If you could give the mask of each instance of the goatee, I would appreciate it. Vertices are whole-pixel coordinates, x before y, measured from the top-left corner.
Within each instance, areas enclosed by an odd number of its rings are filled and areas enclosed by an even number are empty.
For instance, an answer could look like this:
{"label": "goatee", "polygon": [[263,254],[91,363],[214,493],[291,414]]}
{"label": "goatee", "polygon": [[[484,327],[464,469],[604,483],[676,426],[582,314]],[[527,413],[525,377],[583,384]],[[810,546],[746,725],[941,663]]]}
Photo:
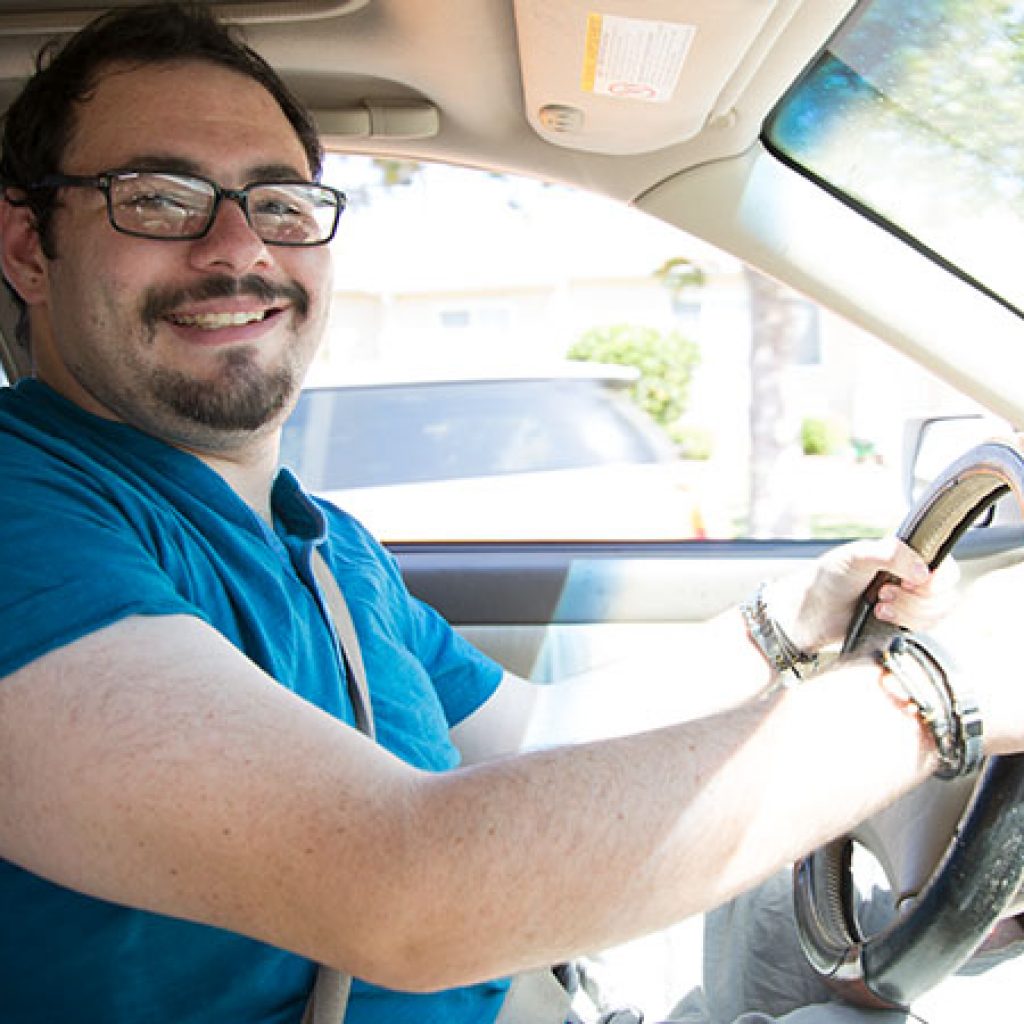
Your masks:
{"label": "goatee", "polygon": [[286,367],[269,371],[261,370],[247,349],[238,349],[225,353],[223,370],[214,380],[198,381],[177,371],[156,370],[152,377],[154,396],[161,405],[188,421],[221,431],[251,431],[262,427],[277,415],[291,398],[296,388],[296,380]]}

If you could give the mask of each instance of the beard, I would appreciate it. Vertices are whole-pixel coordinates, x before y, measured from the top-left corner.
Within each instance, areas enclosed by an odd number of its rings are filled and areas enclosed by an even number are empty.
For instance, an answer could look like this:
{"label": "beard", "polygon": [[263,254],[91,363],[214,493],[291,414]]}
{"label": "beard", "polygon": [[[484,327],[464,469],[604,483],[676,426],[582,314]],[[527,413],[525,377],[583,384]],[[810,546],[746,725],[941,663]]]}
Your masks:
{"label": "beard", "polygon": [[271,370],[260,370],[249,352],[237,350],[225,354],[223,370],[215,380],[200,381],[176,371],[160,370],[154,371],[150,379],[152,395],[163,408],[184,420],[213,430],[233,432],[257,430],[275,418],[290,402],[298,387],[295,375],[284,366]]}
{"label": "beard", "polygon": [[[290,403],[300,385],[298,368],[288,365],[265,370],[259,366],[252,351],[244,347],[225,352],[220,370],[212,379],[198,380],[180,371],[160,369],[150,372],[150,392],[158,405],[182,420],[204,428],[228,432],[254,431],[270,422]],[[309,316],[310,294],[298,283],[272,284],[255,274],[238,279],[215,275],[188,289],[152,291],[147,295],[142,312],[143,324],[151,336],[164,316],[188,302],[249,295],[269,304],[281,299],[288,303],[297,325]]]}

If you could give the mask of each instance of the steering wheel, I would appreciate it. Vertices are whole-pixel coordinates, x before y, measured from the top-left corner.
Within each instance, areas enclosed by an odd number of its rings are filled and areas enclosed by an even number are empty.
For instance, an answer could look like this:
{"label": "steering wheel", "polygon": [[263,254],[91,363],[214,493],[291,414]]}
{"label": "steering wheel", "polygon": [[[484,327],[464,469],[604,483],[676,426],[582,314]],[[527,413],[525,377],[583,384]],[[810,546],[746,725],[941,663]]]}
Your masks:
{"label": "steering wheel", "polygon": [[[796,863],[794,870],[795,910],[800,941],[809,963],[848,1001],[862,1005],[906,1009],[919,996],[967,961],[999,919],[1011,909],[1024,880],[1024,755],[988,758],[977,775],[953,781],[931,779],[879,814]],[[939,564],[967,528],[1001,496],[1011,491],[1024,508],[1024,455],[1011,443],[989,442],[971,450],[937,477],[897,531],[933,568]],[[861,848],[870,852],[886,876],[894,904],[887,923],[877,932],[863,927],[852,865]],[[878,650],[894,630],[871,615],[880,586],[889,578],[880,573],[861,597],[847,633],[843,651]]]}

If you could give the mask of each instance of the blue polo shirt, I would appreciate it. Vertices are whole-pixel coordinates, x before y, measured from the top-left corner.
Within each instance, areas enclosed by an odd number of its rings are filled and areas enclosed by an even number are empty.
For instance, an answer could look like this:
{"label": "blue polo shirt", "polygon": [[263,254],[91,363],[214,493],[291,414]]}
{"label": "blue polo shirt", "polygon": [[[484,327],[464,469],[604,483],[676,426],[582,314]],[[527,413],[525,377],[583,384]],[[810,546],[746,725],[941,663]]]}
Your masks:
{"label": "blue polo shirt", "polygon": [[[278,682],[346,723],[354,718],[331,631],[318,602],[310,568],[310,551],[320,545],[349,603],[368,675],[379,742],[399,757],[423,769],[443,771],[458,763],[448,730],[484,703],[499,684],[502,669],[464,642],[436,613],[409,595],[392,558],[349,515],[307,495],[286,469],[272,488],[273,530],[212,470],[198,459],[127,426],[92,416],[34,380],[0,391],[0,679],[51,650],[131,615],[189,614],[208,622]],[[74,893],[0,859],[0,1020],[28,1022],[74,1021],[78,1024],[225,1024],[294,1024],[299,1021],[316,968],[303,958],[222,930],[128,908]],[[425,997],[394,993],[355,982],[347,1023],[487,1024],[497,1015],[506,986],[504,981]]]}

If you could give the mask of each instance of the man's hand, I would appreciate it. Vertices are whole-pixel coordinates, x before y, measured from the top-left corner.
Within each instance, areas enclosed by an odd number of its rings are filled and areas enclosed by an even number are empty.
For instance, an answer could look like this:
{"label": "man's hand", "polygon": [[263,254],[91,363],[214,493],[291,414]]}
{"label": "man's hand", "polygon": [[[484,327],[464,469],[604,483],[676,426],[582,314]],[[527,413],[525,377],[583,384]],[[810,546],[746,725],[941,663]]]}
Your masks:
{"label": "man's hand", "polygon": [[1024,739],[1024,688],[1019,679],[1021,606],[1024,599],[1024,563],[987,572],[961,589],[956,608],[933,629],[933,633],[950,653],[955,663],[958,676],[978,700],[985,725],[985,746],[988,753],[1006,753],[1019,748]]}
{"label": "man's hand", "polygon": [[895,536],[883,539],[856,541],[831,549],[806,572],[774,582],[769,589],[769,602],[772,613],[793,642],[802,650],[816,652],[843,639],[858,599],[879,572],[889,573],[895,580],[882,586],[874,613],[881,620],[919,631],[929,630],[950,612],[955,602],[959,570],[949,557],[933,572],[916,552]]}

